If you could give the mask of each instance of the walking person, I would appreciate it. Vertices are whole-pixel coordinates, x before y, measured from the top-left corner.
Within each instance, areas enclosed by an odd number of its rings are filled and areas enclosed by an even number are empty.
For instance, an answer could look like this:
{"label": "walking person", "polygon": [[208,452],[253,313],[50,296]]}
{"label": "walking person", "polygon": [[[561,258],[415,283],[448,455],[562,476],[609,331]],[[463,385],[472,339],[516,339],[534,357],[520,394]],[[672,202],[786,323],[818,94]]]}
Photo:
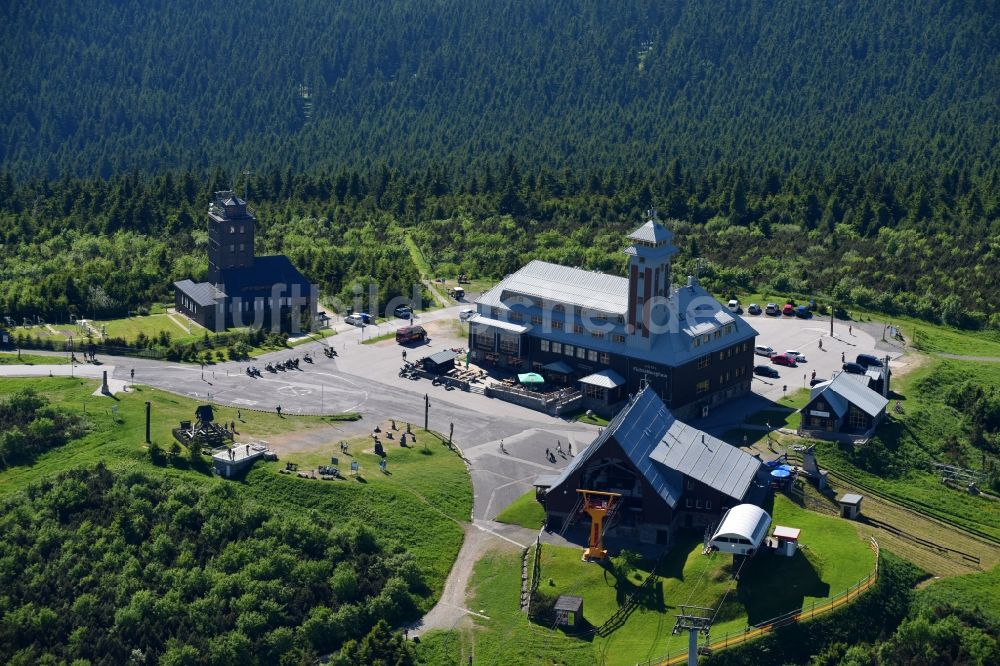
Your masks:
{"label": "walking person", "polygon": [[568,444],[568,452],[569,456],[572,456],[572,445],[570,441]]}

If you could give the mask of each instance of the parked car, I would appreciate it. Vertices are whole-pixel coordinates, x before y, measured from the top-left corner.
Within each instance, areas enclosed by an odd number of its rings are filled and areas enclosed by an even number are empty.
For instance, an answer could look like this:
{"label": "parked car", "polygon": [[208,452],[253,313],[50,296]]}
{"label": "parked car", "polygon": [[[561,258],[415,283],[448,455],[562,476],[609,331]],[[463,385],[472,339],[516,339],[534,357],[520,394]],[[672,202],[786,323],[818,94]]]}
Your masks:
{"label": "parked car", "polygon": [[409,319],[412,314],[412,308],[408,305],[399,305],[394,309],[393,313],[395,317],[405,319]]}
{"label": "parked car", "polygon": [[759,315],[763,312],[759,305],[755,303],[751,303],[748,308],[748,313],[752,315]]}
{"label": "parked car", "polygon": [[741,313],[742,309],[740,305],[739,300],[735,299],[728,300],[728,309],[732,312],[737,313]]}
{"label": "parked car", "polygon": [[755,354],[767,357],[771,357],[775,353],[772,347],[761,345],[756,345],[754,349]]}
{"label": "parked car", "polygon": [[858,354],[856,358],[856,364],[866,367],[883,367],[883,361],[873,355],[867,354]]}
{"label": "parked car", "polygon": [[466,321],[476,315],[476,311],[471,308],[467,308],[460,311],[458,316],[461,321]]}
{"label": "parked car", "polygon": [[806,358],[805,355],[798,351],[792,350],[785,350],[784,354],[792,358],[797,362],[806,362]]}
{"label": "parked car", "polygon": [[399,328],[396,332],[396,342],[399,344],[406,344],[414,342],[424,342],[427,338],[427,334],[425,330],[422,326],[416,325]]}
{"label": "parked car", "polygon": [[864,375],[866,371],[865,367],[857,363],[851,362],[845,362],[842,367],[843,371],[851,374],[855,374]]}
{"label": "parked car", "polygon": [[344,321],[348,324],[355,326],[361,327],[365,326],[365,322],[359,314],[350,314],[345,317]]}
{"label": "parked car", "polygon": [[816,377],[818,378],[811,379],[809,384],[811,388],[812,387],[825,382],[829,380],[824,378],[820,378]]}
{"label": "parked car", "polygon": [[765,310],[765,314],[772,316],[777,316],[781,313],[776,303],[767,303]]}
{"label": "parked car", "polygon": [[780,377],[780,373],[776,369],[771,366],[767,365],[756,365],[754,368],[754,374],[757,375],[769,377],[774,378]]}
{"label": "parked car", "polygon": [[796,367],[797,365],[795,359],[791,357],[784,354],[775,354],[770,357],[772,364],[780,365],[790,367]]}
{"label": "parked car", "polygon": [[807,319],[812,317],[812,313],[807,306],[801,305],[794,308],[794,315],[799,318]]}
{"label": "parked car", "polygon": [[786,316],[794,316],[794,306],[790,303],[786,303],[782,309],[782,314]]}

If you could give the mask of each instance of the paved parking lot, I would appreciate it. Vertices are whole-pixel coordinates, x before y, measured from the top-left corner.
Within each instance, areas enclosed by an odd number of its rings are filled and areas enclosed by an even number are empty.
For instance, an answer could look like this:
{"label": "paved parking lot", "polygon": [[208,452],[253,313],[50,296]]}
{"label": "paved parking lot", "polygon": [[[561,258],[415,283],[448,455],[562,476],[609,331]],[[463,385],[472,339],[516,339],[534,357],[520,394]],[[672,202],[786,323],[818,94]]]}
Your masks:
{"label": "paved parking lot", "polygon": [[899,354],[876,350],[877,339],[861,327],[848,323],[835,322],[833,338],[830,334],[829,318],[802,319],[783,316],[777,317],[744,315],[745,320],[758,331],[757,344],[772,347],[778,354],[792,349],[804,354],[807,360],[794,368],[771,364],[770,360],[762,356],[755,356],[755,364],[767,364],[778,370],[780,378],[754,376],[753,387],[755,392],[771,400],[782,398],[784,386],[789,392],[808,386],[814,370],[817,378],[828,379],[841,370],[842,360],[853,361],[858,353],[868,353],[881,357],[887,354],[894,357]]}

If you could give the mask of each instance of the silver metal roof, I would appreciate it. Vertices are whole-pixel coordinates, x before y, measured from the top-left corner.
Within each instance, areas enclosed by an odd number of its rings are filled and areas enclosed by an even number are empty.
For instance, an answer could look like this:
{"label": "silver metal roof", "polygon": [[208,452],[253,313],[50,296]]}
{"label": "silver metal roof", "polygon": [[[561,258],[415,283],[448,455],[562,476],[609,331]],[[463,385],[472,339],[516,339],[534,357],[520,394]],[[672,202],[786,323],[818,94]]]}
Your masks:
{"label": "silver metal roof", "polygon": [[574,457],[550,488],[556,488],[561,485],[579,468],[598,452],[607,441],[613,438],[623,450],[633,464],[662,499],[671,507],[675,507],[681,495],[683,478],[678,472],[666,468],[652,460],[649,455],[669,426],[669,422],[674,418],[654,391],[646,389],[618,413],[599,436],[580,454]]}
{"label": "silver metal roof", "polygon": [[606,369],[587,376],[577,381],[583,384],[587,384],[601,387],[609,389],[618,387],[625,384],[625,380],[617,373],[614,370]]}
{"label": "silver metal roof", "polygon": [[227,295],[209,282],[195,283],[189,279],[185,279],[174,283],[175,288],[179,290],[190,298],[200,306],[211,306],[215,305],[218,299],[224,299]]}
{"label": "silver metal roof", "polygon": [[[676,366],[757,336],[757,331],[744,319],[731,313],[695,281],[692,285],[676,288],[671,294],[670,316],[677,318],[677,325],[665,324],[665,331],[654,333],[651,347],[647,349],[637,346],[615,343],[611,334],[596,339],[588,333],[574,333],[569,323],[577,321],[550,310],[547,314],[539,307],[515,306],[526,319],[534,313],[567,323],[563,329],[543,330],[542,326],[517,327],[518,332],[526,330],[535,337],[662,364]],[[627,313],[627,279],[584,271],[533,261],[520,271],[506,278],[476,301],[479,312],[489,312],[488,308],[496,308],[499,313],[508,313],[511,308],[501,300],[504,292],[517,292],[509,285],[521,285],[521,273],[531,268],[532,281],[551,269],[554,276],[558,271],[564,280],[580,273],[580,280],[606,281],[605,286],[622,289],[620,308],[622,314]],[[580,305],[557,288],[549,288],[547,296],[539,296],[555,303]],[[713,333],[731,322],[734,326],[734,332],[716,338]],[[627,335],[623,324],[612,324],[613,334]],[[708,340],[694,346],[691,338],[700,335],[708,335]],[[493,322],[499,321],[480,314],[472,321]],[[610,311],[611,305],[600,308],[595,306],[592,299],[589,307],[604,311]],[[506,330],[515,330],[515,325],[509,323]]]}
{"label": "silver metal roof", "polygon": [[490,318],[480,314],[477,314],[467,320],[472,326],[492,327],[520,334],[527,331],[528,327],[510,322]]}
{"label": "silver metal roof", "polygon": [[680,421],[674,420],[661,442],[651,454],[651,458],[737,500],[743,500],[761,465],[761,460],[723,441]]}
{"label": "silver metal roof", "polygon": [[614,418],[602,434],[564,469],[552,487],[560,486],[578,468],[597,452],[607,440],[613,438],[662,499],[671,507],[675,507],[683,493],[683,476],[688,476],[738,500],[743,499],[761,466],[760,460],[722,441],[677,420],[652,389],[646,388]]}
{"label": "silver metal roof", "polygon": [[650,219],[634,231],[628,237],[629,240],[658,244],[672,241],[673,235],[670,231],[656,220]]}
{"label": "silver metal roof", "polygon": [[811,392],[810,403],[820,395],[831,404],[841,417],[847,412],[847,403],[852,404],[871,416],[876,417],[888,406],[888,400],[868,387],[864,376],[852,377],[849,373],[841,372],[832,379],[816,386]]}
{"label": "silver metal roof", "polygon": [[628,303],[628,280],[623,277],[563,266],[538,260],[533,260],[517,272],[507,277],[476,302],[497,307],[504,298],[509,298],[511,294],[518,294],[615,314],[626,315]]}

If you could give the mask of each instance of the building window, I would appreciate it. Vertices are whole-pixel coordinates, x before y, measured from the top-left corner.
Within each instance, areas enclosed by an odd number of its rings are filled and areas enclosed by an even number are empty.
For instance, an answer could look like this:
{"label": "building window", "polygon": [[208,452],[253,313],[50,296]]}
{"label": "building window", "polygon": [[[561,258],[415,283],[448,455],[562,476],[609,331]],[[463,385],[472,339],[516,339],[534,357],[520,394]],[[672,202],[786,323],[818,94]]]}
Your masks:
{"label": "building window", "polygon": [[714,330],[714,337],[715,339],[719,339],[721,337],[722,333],[720,330],[716,330],[715,332]]}
{"label": "building window", "polygon": [[723,361],[725,357],[725,353],[722,351],[720,351],[719,354],[719,361]]}
{"label": "building window", "polygon": [[613,342],[617,344],[624,344],[625,340],[625,335],[615,334],[613,337]]}
{"label": "building window", "polygon": [[702,510],[702,505],[703,503],[701,499],[697,499],[696,502],[696,508],[700,510],[701,508]]}
{"label": "building window", "polygon": [[703,369],[708,367],[710,363],[710,355],[706,355],[698,358],[697,369]]}
{"label": "building window", "polygon": [[540,351],[545,352],[549,352],[550,348],[549,341],[547,340],[540,340],[539,345]]}
{"label": "building window", "polygon": [[239,229],[239,233],[242,234],[246,233],[245,232],[245,227],[244,225],[240,225]]}
{"label": "building window", "polygon": [[733,332],[734,326],[733,324],[727,324],[725,327],[725,332],[726,334],[730,334]]}
{"label": "building window", "polygon": [[552,353],[558,354],[562,353],[562,343],[556,342],[551,342],[551,349]]}
{"label": "building window", "polygon": [[553,330],[563,330],[564,326],[564,322],[555,320],[551,322]]}
{"label": "building window", "polygon": [[694,338],[692,342],[692,347],[699,347],[701,343],[700,337],[696,338]]}
{"label": "building window", "polygon": [[530,317],[530,321],[532,325],[541,325],[542,323],[542,317],[539,315],[531,315]]}
{"label": "building window", "polygon": [[688,479],[686,485],[687,490],[689,490],[689,491],[694,489],[695,485],[694,481],[692,479]]}
{"label": "building window", "polygon": [[235,251],[235,246],[234,244],[230,244],[229,246],[229,250],[231,253]]}
{"label": "building window", "polygon": [[245,244],[240,242],[239,247],[240,252],[244,252],[245,250]]}
{"label": "building window", "polygon": [[569,356],[573,356],[574,354],[574,346],[569,344],[565,344],[563,347],[563,351],[565,355]]}
{"label": "building window", "polygon": [[600,400],[605,400],[605,388],[588,384],[584,384],[584,391],[585,397]]}
{"label": "building window", "polygon": [[490,316],[492,317],[490,318],[497,319],[499,315],[499,313],[498,308],[494,307],[492,307],[490,312],[491,312]]}
{"label": "building window", "polygon": [[848,423],[849,427],[863,430],[868,428],[868,424],[867,415],[859,409],[851,404],[848,415]]}
{"label": "building window", "polygon": [[229,233],[232,234],[234,234],[236,229],[235,225],[232,225],[231,224]]}
{"label": "building window", "polygon": [[597,360],[598,355],[597,351],[593,350],[588,350],[587,355],[587,360],[591,362],[596,362]]}
{"label": "building window", "polygon": [[591,331],[591,336],[596,339],[603,339],[604,337],[604,333],[600,331]]}
{"label": "building window", "polygon": [[610,365],[610,354],[606,352],[602,352],[599,359],[600,363],[606,365]]}
{"label": "building window", "polygon": [[576,354],[577,358],[582,359],[586,358],[586,354],[587,350],[586,349],[581,347],[577,347]]}
{"label": "building window", "polygon": [[579,333],[583,333],[583,326],[579,324],[574,324],[573,328],[573,332],[579,334]]}
{"label": "building window", "polygon": [[521,313],[512,311],[510,314],[510,321],[519,323],[523,321],[523,316]]}
{"label": "building window", "polygon": [[699,382],[696,386],[696,394],[701,395],[708,392],[710,385],[710,381],[706,379]]}
{"label": "building window", "polygon": [[692,506],[693,502],[691,498],[686,498],[686,508],[690,509]]}
{"label": "building window", "polygon": [[706,510],[711,510],[712,508],[712,501],[710,500],[705,500],[705,504],[704,505]]}
{"label": "building window", "polygon": [[558,303],[554,305],[553,310],[554,312],[558,312],[562,313],[565,312],[565,308],[563,304]]}

